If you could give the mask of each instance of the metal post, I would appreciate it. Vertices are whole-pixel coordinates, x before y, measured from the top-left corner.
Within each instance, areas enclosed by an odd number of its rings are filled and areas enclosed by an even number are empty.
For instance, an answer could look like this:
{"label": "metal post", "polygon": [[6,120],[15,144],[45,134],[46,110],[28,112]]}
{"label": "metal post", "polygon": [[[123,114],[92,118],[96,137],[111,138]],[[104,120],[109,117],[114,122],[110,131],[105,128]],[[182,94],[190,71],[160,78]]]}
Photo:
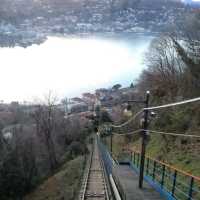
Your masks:
{"label": "metal post", "polygon": [[153,168],[153,174],[152,175],[154,181],[155,179],[156,167],[156,161],[154,161]]}
{"label": "metal post", "polygon": [[113,153],[113,134],[111,132],[110,139],[110,145],[111,157]]}
{"label": "metal post", "polygon": [[149,173],[149,163],[150,159],[148,157],[147,160],[146,172],[147,176]]}
{"label": "metal post", "polygon": [[[149,112],[148,110],[144,110],[144,116],[143,131],[142,140],[141,157],[140,167],[139,184],[139,188],[142,188],[143,186],[144,171],[145,157],[146,150],[147,136],[148,120],[148,116]],[[145,108],[148,108],[149,104],[149,98],[150,92],[148,91],[147,90],[146,95]]]}
{"label": "metal post", "polygon": [[139,167],[140,154],[138,152],[137,155],[137,167]]}
{"label": "metal post", "polygon": [[172,193],[173,198],[174,196],[176,185],[177,171],[175,170],[173,178],[173,182]]}
{"label": "metal post", "polygon": [[133,160],[134,166],[136,164],[135,161],[135,152],[132,153],[134,153],[133,156]]}
{"label": "metal post", "polygon": [[163,165],[162,170],[162,174],[161,187],[165,186],[164,185],[165,175],[165,165]]}
{"label": "metal post", "polygon": [[189,191],[189,195],[188,200],[192,200],[193,194],[193,189],[194,181],[194,177],[191,177],[191,179]]}

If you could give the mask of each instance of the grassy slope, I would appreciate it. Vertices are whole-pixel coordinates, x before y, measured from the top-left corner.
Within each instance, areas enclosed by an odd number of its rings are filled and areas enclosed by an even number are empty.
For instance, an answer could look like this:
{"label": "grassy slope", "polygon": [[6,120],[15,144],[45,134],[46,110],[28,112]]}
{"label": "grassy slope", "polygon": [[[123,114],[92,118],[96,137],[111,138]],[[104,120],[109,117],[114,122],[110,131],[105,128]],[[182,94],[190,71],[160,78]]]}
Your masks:
{"label": "grassy slope", "polygon": [[60,170],[53,176],[49,178],[33,192],[25,197],[24,200],[68,200],[75,199],[75,196],[79,190],[80,182],[84,166],[84,157],[79,157],[75,159],[64,164]]}
{"label": "grassy slope", "polygon": [[[184,147],[183,145],[177,144],[177,142],[175,142],[174,146],[170,146],[170,148],[169,152],[163,152],[163,147],[165,147],[165,145],[163,139],[158,135],[152,135],[147,147],[147,155],[151,156],[151,157],[156,159],[161,160],[169,164],[173,165],[179,169],[185,170],[185,171],[194,174],[192,175],[200,176],[200,152],[198,144],[197,143],[196,148],[193,146],[188,145]],[[126,140],[125,137],[119,136],[121,137],[115,137],[113,141],[113,151],[115,156],[117,157],[122,150],[122,148],[126,148],[134,150],[140,151],[141,144],[141,140],[131,141],[128,145]],[[109,139],[107,139],[108,143],[107,142],[108,146],[110,146]]]}
{"label": "grassy slope", "polygon": [[168,163],[173,165],[179,169],[186,170],[184,171],[189,172],[193,174],[193,175],[200,176],[200,154],[198,145],[194,146],[189,145],[180,147],[180,145],[176,144],[172,147],[171,147],[169,152],[165,153],[162,151],[164,144],[159,136],[156,135],[152,136],[147,148],[147,154],[154,158],[160,159]]}

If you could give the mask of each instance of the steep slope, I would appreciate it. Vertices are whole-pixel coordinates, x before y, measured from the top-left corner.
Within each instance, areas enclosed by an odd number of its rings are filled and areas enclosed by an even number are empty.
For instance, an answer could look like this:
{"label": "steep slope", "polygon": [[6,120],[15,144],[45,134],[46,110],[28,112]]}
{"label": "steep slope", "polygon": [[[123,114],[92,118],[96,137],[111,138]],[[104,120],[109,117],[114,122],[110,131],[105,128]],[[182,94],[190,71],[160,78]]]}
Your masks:
{"label": "steep slope", "polygon": [[84,158],[83,156],[75,159],[64,164],[63,166],[54,176],[50,177],[34,191],[25,197],[24,200],[68,200],[75,199],[76,196],[78,191],[79,191],[80,181],[83,172],[84,166]]}

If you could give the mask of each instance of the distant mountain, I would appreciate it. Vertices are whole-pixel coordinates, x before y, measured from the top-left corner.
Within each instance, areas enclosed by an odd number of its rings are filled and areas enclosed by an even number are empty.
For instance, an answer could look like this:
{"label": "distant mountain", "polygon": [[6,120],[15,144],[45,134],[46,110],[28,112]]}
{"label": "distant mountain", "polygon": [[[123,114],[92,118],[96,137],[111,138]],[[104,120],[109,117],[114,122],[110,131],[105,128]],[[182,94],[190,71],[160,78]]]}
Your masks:
{"label": "distant mountain", "polygon": [[34,42],[39,39],[38,44],[42,41],[50,34],[73,34],[116,33],[140,33],[157,34],[166,31],[167,27],[178,23],[180,25],[184,23],[184,16],[192,11],[189,6],[187,6],[180,0],[99,0],[20,0],[0,0],[0,44],[7,45],[7,41],[13,45],[18,44],[26,45]]}

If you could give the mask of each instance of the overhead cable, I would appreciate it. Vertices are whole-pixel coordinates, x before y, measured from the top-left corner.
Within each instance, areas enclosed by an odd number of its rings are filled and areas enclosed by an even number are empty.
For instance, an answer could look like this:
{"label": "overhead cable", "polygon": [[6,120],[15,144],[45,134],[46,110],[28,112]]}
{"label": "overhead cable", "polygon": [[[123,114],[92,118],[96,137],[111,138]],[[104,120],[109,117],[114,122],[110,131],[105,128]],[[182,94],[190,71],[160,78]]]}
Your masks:
{"label": "overhead cable", "polygon": [[119,133],[114,132],[113,135],[121,136],[128,135],[132,135],[140,132],[144,129],[138,129],[138,130],[126,133],[119,134]]}
{"label": "overhead cable", "polygon": [[200,101],[200,97],[192,99],[191,99],[179,102],[172,103],[159,106],[152,107],[146,108],[143,109],[145,110],[152,110],[164,108],[171,107],[179,105],[181,105],[194,102],[199,101]]}
{"label": "overhead cable", "polygon": [[125,126],[131,122],[132,121],[144,111],[142,110],[140,110],[140,111],[130,118],[129,120],[122,124],[118,125],[112,125],[111,123],[111,127],[116,128],[120,128]]}
{"label": "overhead cable", "polygon": [[196,135],[186,134],[170,133],[164,132],[159,131],[147,130],[148,131],[151,133],[155,133],[165,135],[178,136],[185,137],[196,138],[200,138],[200,135]]}

